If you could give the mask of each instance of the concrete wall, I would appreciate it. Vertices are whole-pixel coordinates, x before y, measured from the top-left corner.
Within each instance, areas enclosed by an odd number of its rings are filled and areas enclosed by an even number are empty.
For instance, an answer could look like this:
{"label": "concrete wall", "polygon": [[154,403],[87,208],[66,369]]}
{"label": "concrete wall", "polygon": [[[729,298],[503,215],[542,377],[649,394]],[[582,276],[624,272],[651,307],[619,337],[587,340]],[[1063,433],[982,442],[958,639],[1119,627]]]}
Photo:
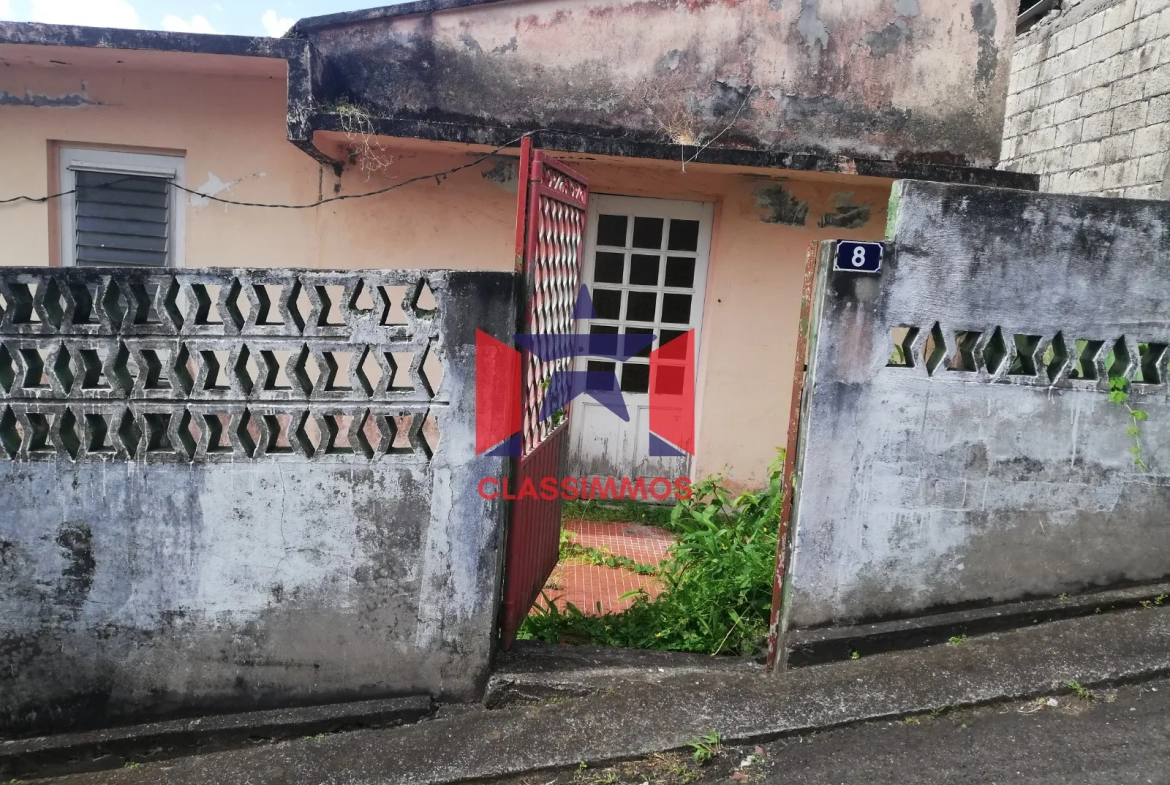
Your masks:
{"label": "concrete wall", "polygon": [[720,145],[816,152],[854,157],[989,166],[998,161],[1016,4],[1013,0],[832,0],[644,3],[625,0],[533,0],[520,3],[497,3],[398,17],[375,11],[298,24],[325,58],[325,79],[339,103],[356,104],[377,115],[587,130],[604,134],[638,133],[689,146],[720,136]]}
{"label": "concrete wall", "polygon": [[[797,627],[910,614],[959,603],[993,603],[1170,575],[1170,398],[1166,381],[1170,318],[1164,250],[1170,240],[1170,204],[1031,193],[903,181],[892,225],[896,250],[880,276],[821,270],[807,412],[803,427],[787,621]],[[1109,399],[1109,373],[1132,379],[1130,404],[1150,417],[1139,425],[1142,466],[1135,464],[1128,408]],[[907,345],[914,367],[888,367],[894,344],[910,327],[919,330]],[[936,323],[945,352],[925,363],[923,347]],[[1122,361],[1108,369],[1109,352]]]}
{"label": "concrete wall", "polygon": [[[504,337],[512,331],[514,274],[372,271],[360,275],[229,270],[178,275],[72,269],[0,271],[0,734],[84,727],[197,711],[234,710],[426,693],[454,700],[475,698],[486,681],[495,643],[505,509],[475,492],[480,476],[501,476],[504,460],[474,456],[475,329]],[[223,305],[200,317],[197,294],[266,287],[275,305],[263,320],[256,302],[238,328]],[[323,302],[318,296],[341,288],[347,300],[359,280],[373,294],[371,309],[337,307],[319,327]],[[345,363],[364,352],[398,351],[394,385],[365,366]],[[160,321],[147,322],[147,312],[129,304],[158,286]],[[279,299],[301,285],[302,327]],[[383,327],[381,290],[405,321]],[[96,301],[120,306],[86,305],[88,286],[97,286]],[[372,389],[361,389],[355,368],[365,367]],[[435,302],[412,298],[425,281]],[[330,361],[342,368],[332,384],[327,373]]]}
{"label": "concrete wall", "polygon": [[[564,156],[589,178],[593,192],[712,202],[716,208],[699,362],[697,475],[727,470],[735,483],[759,483],[776,447],[785,443],[805,252],[810,241],[834,237],[876,239],[882,235],[890,180],[814,174],[781,176],[774,170],[647,161],[589,156]],[[13,95],[59,96],[77,92],[83,81],[89,101],[75,106],[0,105],[6,143],[0,150],[1,196],[55,192],[52,156],[55,142],[183,151],[189,186],[233,199],[267,202],[310,202],[322,195],[364,193],[467,163],[475,154],[465,146],[318,132],[317,143],[334,154],[369,143],[390,165],[368,175],[351,166],[340,179],[284,140],[284,78],[279,74],[244,76],[198,75],[157,65],[144,74],[135,58],[159,53],[117,52],[130,70],[52,65],[42,47],[12,47],[39,63],[0,68],[0,88]],[[187,267],[282,265],[323,269],[443,267],[457,269],[512,270],[513,259],[516,177],[515,159],[502,156],[436,181],[428,178],[375,198],[336,202],[308,211],[258,209],[186,200],[186,260]],[[54,256],[55,204],[0,205],[0,264],[47,264]],[[65,61],[76,62],[81,53],[69,49]]]}
{"label": "concrete wall", "polygon": [[1041,191],[1151,199],[1170,199],[1170,0],[1065,0],[1062,11],[1053,11],[1016,40],[1004,132],[1002,168],[1041,175]]}

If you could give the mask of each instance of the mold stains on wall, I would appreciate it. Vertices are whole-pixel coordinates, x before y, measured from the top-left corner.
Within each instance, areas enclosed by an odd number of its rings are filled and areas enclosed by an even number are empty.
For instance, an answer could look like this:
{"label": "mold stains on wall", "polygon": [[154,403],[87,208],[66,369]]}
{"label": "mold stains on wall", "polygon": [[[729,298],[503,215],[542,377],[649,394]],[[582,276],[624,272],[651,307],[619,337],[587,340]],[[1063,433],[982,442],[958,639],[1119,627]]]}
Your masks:
{"label": "mold stains on wall", "polygon": [[93,552],[93,536],[89,525],[85,523],[66,523],[58,532],[55,542],[62,549],[66,561],[57,590],[56,603],[79,610],[86,601],[93,585],[96,562]]}
{"label": "mold stains on wall", "polygon": [[854,203],[854,192],[835,192],[831,198],[836,210],[824,213],[817,224],[820,228],[833,227],[847,229],[856,229],[864,227],[871,218],[871,209],[869,205]]}
{"label": "mold stains on wall", "polygon": [[761,211],[760,220],[769,223],[800,227],[805,225],[810,207],[810,202],[806,200],[800,200],[781,184],[774,184],[762,187],[756,190],[756,205]]}
{"label": "mold stains on wall", "polygon": [[909,26],[904,19],[899,18],[880,30],[868,33],[864,38],[864,42],[869,48],[872,55],[876,57],[882,57],[896,52],[899,48],[910,36]]}
{"label": "mold stains on wall", "polygon": [[41,108],[71,108],[102,105],[88,95],[88,83],[83,81],[79,92],[56,95],[37,93],[26,89],[23,95],[0,90],[0,106],[25,106]]}
{"label": "mold stains on wall", "polygon": [[978,56],[976,72],[976,84],[985,90],[996,77],[999,58],[999,51],[996,40],[997,13],[992,0],[973,0],[971,7],[972,22],[978,37]]}
{"label": "mold stains on wall", "polygon": [[495,183],[511,191],[515,191],[518,178],[518,165],[515,159],[500,157],[490,162],[490,167],[480,173],[484,180]]}

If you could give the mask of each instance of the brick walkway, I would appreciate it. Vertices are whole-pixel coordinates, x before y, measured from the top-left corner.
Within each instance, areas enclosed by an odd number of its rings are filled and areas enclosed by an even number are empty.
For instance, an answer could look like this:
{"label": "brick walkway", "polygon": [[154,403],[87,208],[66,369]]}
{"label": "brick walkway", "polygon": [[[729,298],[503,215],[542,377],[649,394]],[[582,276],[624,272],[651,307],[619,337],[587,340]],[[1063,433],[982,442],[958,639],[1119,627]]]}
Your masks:
{"label": "brick walkway", "polygon": [[[586,564],[558,564],[543,591],[562,609],[570,602],[586,614],[597,614],[599,602],[601,613],[624,610],[632,604],[633,598],[618,600],[622,594],[641,588],[654,597],[662,589],[656,578],[637,574],[624,569],[616,569]],[[573,540],[582,545],[605,550],[616,556],[624,556],[640,563],[654,565],[663,559],[673,539],[669,533],[660,528],[631,523],[568,520],[564,524],[565,529],[573,534]]]}

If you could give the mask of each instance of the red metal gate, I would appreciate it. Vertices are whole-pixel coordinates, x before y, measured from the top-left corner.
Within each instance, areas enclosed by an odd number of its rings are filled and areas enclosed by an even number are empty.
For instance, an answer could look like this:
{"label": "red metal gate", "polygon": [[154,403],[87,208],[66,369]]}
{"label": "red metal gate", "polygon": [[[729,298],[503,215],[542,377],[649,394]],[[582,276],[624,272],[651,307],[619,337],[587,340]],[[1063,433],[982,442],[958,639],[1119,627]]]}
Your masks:
{"label": "red metal gate", "polygon": [[[522,445],[512,488],[518,497],[513,503],[507,542],[504,597],[501,625],[504,649],[510,648],[518,629],[558,561],[561,514],[560,484],[568,436],[569,407],[551,418],[539,419],[541,408],[554,385],[569,383],[567,375],[557,377],[555,372],[571,370],[572,359],[567,357],[547,363],[524,351],[522,363]],[[588,189],[586,178],[540,151],[533,151],[530,137],[522,141],[516,241],[516,268],[524,272],[525,304],[522,329],[530,334],[565,335],[575,332],[574,315],[585,238]],[[555,477],[558,492],[552,500],[542,497],[542,480]],[[530,483],[535,493],[525,493]]]}

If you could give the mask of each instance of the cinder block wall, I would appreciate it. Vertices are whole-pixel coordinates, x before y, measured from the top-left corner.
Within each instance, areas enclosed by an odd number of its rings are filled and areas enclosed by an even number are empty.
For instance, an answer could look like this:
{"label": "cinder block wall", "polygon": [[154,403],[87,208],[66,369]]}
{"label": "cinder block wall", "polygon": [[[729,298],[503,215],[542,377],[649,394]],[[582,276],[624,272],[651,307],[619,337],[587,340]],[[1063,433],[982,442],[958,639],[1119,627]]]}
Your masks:
{"label": "cinder block wall", "polygon": [[1170,0],[1065,0],[1062,11],[1054,11],[1016,39],[1006,112],[1001,168],[1040,174],[1042,191],[1152,199],[1170,198],[1167,167],[1170,147]]}

